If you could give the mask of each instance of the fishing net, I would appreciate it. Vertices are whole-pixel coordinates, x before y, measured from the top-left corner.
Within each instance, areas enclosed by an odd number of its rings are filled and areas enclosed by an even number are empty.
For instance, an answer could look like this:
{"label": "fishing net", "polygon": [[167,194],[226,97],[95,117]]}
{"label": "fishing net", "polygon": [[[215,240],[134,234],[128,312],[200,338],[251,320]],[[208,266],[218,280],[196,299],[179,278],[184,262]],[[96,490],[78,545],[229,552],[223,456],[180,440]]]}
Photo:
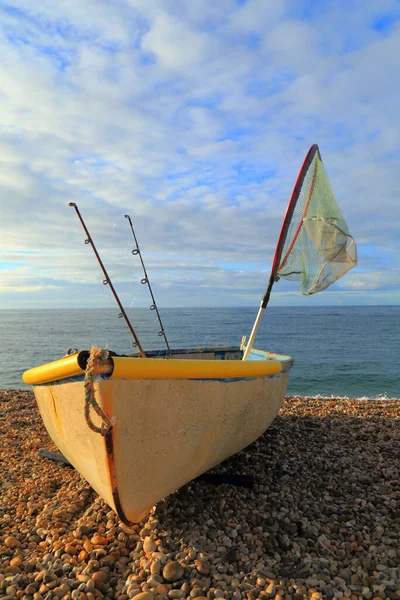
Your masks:
{"label": "fishing net", "polygon": [[310,149],[302,166],[286,211],[275,253],[269,282],[261,302],[260,308],[243,355],[243,361],[248,359],[265,309],[269,301],[273,284],[281,278],[301,281],[300,291],[305,295],[314,294],[325,289],[335,282],[357,263],[357,254],[355,241],[349,233],[348,228],[341,211],[335,199],[323,165],[318,145],[314,144]]}
{"label": "fishing net", "polygon": [[328,287],[342,276],[357,263],[357,254],[355,241],[349,233],[347,225],[333,194],[317,145],[310,149],[296,184],[285,221],[287,225],[282,233],[275,279],[284,278],[301,282],[301,292],[305,295],[314,294]]}

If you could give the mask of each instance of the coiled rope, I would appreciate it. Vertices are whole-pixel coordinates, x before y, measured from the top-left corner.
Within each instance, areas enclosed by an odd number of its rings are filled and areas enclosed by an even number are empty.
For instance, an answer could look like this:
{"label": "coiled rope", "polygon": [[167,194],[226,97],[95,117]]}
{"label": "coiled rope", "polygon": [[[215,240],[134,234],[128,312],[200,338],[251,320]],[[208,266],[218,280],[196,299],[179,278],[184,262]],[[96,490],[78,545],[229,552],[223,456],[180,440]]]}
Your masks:
{"label": "coiled rope", "polygon": [[[96,377],[102,372],[103,361],[108,358],[109,352],[106,350],[93,346],[90,353],[86,368],[84,381],[85,395],[85,417],[87,425],[91,430],[104,436],[107,434],[113,425],[113,421],[106,415],[95,399],[95,392],[94,385]],[[93,422],[89,412],[91,408],[101,417],[102,421],[101,426],[96,426]]]}

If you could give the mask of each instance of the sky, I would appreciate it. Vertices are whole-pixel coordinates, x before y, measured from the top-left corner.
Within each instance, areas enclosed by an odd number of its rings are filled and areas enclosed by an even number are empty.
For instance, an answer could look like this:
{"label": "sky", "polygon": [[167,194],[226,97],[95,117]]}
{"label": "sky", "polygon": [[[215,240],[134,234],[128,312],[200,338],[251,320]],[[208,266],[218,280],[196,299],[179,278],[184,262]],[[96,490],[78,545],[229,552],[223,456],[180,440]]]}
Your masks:
{"label": "sky", "polygon": [[271,304],[277,306],[400,304],[400,116],[400,1],[322,0],[217,0],[71,0],[59,2],[22,0],[0,3],[0,308],[68,308],[113,306],[113,300],[69,202],[76,202],[125,307],[146,307],[150,301],[137,256],[131,255],[134,244],[125,213],[131,216],[158,306],[258,306],[267,283],[283,216],[300,167],[310,145],[317,142],[336,197],[358,249],[358,265],[327,290],[310,297],[301,296],[298,283],[279,280],[272,291]]}

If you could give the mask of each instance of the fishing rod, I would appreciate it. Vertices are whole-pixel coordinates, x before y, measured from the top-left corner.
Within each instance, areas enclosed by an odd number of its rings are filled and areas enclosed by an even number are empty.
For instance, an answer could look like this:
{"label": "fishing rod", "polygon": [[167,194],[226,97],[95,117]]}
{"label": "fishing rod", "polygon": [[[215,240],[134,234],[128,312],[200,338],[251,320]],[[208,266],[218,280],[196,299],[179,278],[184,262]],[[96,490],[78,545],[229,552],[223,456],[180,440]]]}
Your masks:
{"label": "fishing rod", "polygon": [[132,255],[138,255],[140,259],[145,277],[141,279],[141,284],[147,284],[149,289],[150,294],[152,299],[152,303],[149,310],[155,310],[161,328],[158,334],[160,337],[164,337],[164,340],[167,347],[170,359],[172,356],[172,352],[168,343],[164,328],[161,319],[156,303],[150,283],[145,266],[138,243],[130,215],[125,215],[129,222],[133,236],[136,246],[136,248],[132,250]]}
{"label": "fishing rod", "polygon": [[68,205],[74,207],[80,221],[87,237],[84,244],[90,244],[104,275],[103,285],[109,285],[109,286],[117,303],[120,310],[118,317],[120,318],[124,318],[129,330],[133,337],[140,353],[143,358],[147,357],[136,335],[134,330],[122,305],[114,287],[108,274],[100,257],[93,241],[77,206],[75,202],[69,202]]}

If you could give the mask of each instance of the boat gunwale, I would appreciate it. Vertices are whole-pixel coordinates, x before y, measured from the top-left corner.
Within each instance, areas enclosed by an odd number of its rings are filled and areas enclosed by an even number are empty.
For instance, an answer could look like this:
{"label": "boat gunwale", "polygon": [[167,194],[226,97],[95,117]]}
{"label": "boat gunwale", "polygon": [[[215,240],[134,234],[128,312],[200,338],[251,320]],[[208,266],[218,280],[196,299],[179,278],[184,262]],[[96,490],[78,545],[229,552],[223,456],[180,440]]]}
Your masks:
{"label": "boat gunwale", "polygon": [[[216,373],[209,372],[203,375],[187,375],[174,372],[168,375],[153,377],[146,374],[133,376],[115,375],[116,361],[122,362],[133,360],[153,360],[166,367],[169,362],[169,357],[165,351],[150,351],[145,359],[140,358],[134,355],[127,356],[117,355],[114,351],[104,363],[108,369],[99,375],[102,379],[129,379],[138,381],[142,379],[155,379],[166,380],[177,379],[205,381],[217,380],[223,382],[258,379],[264,377],[275,377],[288,372],[293,364],[293,359],[289,356],[253,349],[249,357],[249,361],[221,358],[222,354],[242,352],[239,347],[207,347],[205,348],[196,348],[176,349],[172,350],[172,354],[180,355],[201,354],[214,354],[215,359],[177,358],[173,359],[174,368],[177,364],[183,367],[187,365],[193,366],[196,362],[198,367],[210,367],[210,364],[217,366],[219,370],[230,367],[230,373],[220,376]],[[33,386],[40,385],[58,384],[69,381],[80,381],[85,375],[84,367],[90,352],[82,350],[71,355],[26,371],[23,375],[23,380]],[[273,373],[254,373],[254,369],[248,363],[273,361],[280,363],[280,371]],[[56,377],[64,367],[63,362],[67,359],[69,368],[65,368],[63,376]],[[232,362],[238,367],[238,374],[232,374]],[[51,370],[57,365],[56,371],[52,374]],[[49,372],[46,376],[46,371],[50,371],[51,378],[49,380]]]}

